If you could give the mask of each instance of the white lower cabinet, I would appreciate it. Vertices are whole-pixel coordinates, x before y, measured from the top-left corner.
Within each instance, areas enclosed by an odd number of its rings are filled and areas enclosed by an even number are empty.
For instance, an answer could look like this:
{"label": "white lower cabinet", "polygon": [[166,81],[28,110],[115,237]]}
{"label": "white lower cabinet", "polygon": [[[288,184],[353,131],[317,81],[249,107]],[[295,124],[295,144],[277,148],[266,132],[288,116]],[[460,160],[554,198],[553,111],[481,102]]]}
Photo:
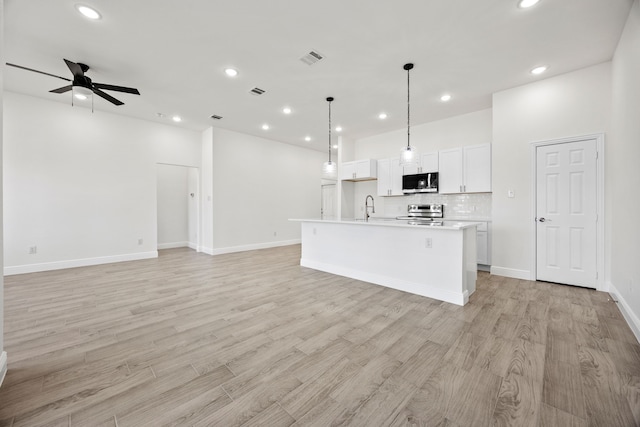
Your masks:
{"label": "white lower cabinet", "polygon": [[490,252],[490,247],[489,222],[479,222],[479,223],[476,229],[477,249],[477,264],[486,265],[490,265],[491,261]]}
{"label": "white lower cabinet", "polygon": [[477,264],[489,265],[488,256],[488,231],[477,231],[476,235],[477,237]]}
{"label": "white lower cabinet", "polygon": [[491,259],[490,242],[491,238],[490,233],[490,223],[485,221],[461,220],[459,222],[474,222],[478,223],[476,230],[477,264],[482,265],[491,266]]}

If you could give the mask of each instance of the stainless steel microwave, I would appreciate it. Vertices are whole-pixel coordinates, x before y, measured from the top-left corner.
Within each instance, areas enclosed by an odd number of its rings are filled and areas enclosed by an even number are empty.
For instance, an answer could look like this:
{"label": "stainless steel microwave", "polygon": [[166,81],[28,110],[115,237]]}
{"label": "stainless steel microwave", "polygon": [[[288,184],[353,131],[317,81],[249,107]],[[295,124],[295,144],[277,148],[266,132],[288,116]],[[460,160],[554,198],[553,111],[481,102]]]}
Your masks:
{"label": "stainless steel microwave", "polygon": [[407,175],[403,175],[402,181],[404,194],[423,193],[438,193],[438,172],[429,172],[431,173],[426,173]]}

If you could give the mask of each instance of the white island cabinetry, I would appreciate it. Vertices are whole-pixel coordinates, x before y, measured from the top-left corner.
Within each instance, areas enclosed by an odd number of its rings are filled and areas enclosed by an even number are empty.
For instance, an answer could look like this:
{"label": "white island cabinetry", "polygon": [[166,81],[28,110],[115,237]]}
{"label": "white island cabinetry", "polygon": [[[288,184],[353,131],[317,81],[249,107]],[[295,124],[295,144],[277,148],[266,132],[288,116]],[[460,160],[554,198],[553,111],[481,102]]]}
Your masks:
{"label": "white island cabinetry", "polygon": [[306,267],[360,280],[460,305],[464,305],[475,290],[477,274],[476,243],[476,223],[445,222],[444,226],[411,225],[400,221],[347,221],[295,220],[301,222],[302,232],[302,253],[300,265]]}

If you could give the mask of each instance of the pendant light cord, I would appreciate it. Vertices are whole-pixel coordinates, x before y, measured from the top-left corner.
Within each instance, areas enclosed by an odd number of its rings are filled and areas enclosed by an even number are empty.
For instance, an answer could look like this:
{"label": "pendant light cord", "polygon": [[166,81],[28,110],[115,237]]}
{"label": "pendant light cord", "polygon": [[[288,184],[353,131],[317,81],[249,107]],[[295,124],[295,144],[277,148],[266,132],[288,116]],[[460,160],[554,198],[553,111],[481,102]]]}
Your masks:
{"label": "pendant light cord", "polygon": [[329,163],[331,163],[331,150],[332,146],[331,141],[331,132],[332,128],[331,123],[331,103],[334,99],[333,97],[329,97],[325,100],[327,100],[329,104],[328,114],[329,132],[329,145],[328,149],[329,153]]}
{"label": "pendant light cord", "polygon": [[410,149],[410,70],[413,66],[413,64],[407,64],[406,63],[405,68],[407,71],[407,148]]}

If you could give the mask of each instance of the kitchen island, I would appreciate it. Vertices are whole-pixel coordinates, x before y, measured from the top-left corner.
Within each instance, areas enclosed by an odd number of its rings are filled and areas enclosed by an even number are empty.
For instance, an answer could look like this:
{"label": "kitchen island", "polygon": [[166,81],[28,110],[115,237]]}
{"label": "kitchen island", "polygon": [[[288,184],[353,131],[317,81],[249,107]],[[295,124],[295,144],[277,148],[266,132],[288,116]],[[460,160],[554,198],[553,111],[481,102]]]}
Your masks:
{"label": "kitchen island", "polygon": [[463,306],[475,290],[477,273],[476,254],[476,223],[445,221],[442,226],[419,225],[412,221],[382,220],[371,218],[368,222],[353,220],[298,219],[301,223],[302,253],[300,265],[306,267],[368,282]]}

